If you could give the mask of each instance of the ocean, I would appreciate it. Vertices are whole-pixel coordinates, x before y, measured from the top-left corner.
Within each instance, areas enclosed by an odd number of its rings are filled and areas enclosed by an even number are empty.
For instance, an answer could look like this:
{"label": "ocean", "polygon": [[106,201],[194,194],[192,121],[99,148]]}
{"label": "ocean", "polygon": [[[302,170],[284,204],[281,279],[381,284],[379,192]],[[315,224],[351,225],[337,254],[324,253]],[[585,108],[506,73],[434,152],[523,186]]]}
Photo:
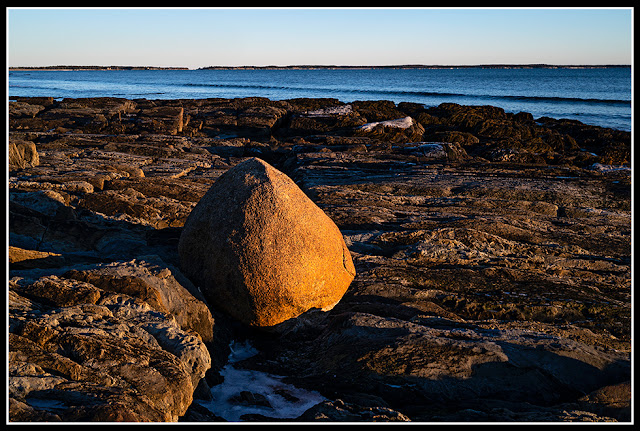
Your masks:
{"label": "ocean", "polygon": [[52,96],[56,98],[100,97],[104,96],[134,99],[177,99],[265,97],[275,101],[296,98],[334,98],[346,103],[358,100],[390,100],[394,102],[417,102],[429,107],[449,102],[465,105],[491,105],[501,107],[507,112],[530,112],[535,118],[546,117],[575,119],[587,124],[630,131],[632,122],[632,80],[631,67],[584,68],[428,68],[246,69],[149,70],[9,70],[9,96]]}

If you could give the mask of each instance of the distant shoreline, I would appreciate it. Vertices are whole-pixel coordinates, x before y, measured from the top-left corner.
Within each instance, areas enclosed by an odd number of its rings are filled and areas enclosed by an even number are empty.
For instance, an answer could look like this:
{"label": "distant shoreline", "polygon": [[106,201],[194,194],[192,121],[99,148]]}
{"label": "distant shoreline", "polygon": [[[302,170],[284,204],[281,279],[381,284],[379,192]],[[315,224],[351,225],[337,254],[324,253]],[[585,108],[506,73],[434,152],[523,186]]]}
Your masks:
{"label": "distant shoreline", "polygon": [[9,67],[9,71],[16,70],[67,70],[71,71],[76,70],[190,70],[186,67],[166,67],[144,66],[86,66],[64,65],[55,66],[13,67]]}
{"label": "distant shoreline", "polygon": [[590,69],[613,68],[630,68],[630,65],[563,65],[541,64],[487,64],[483,65],[411,65],[363,66],[349,65],[345,66],[331,65],[301,65],[279,66],[272,65],[268,66],[210,66],[193,69],[186,67],[166,67],[144,66],[83,66],[69,65],[47,66],[23,67],[9,67],[9,71],[34,70],[64,70],[68,71],[79,70],[198,70],[306,70],[329,69],[467,69],[471,68],[488,69],[532,69],[536,68],[559,69]]}

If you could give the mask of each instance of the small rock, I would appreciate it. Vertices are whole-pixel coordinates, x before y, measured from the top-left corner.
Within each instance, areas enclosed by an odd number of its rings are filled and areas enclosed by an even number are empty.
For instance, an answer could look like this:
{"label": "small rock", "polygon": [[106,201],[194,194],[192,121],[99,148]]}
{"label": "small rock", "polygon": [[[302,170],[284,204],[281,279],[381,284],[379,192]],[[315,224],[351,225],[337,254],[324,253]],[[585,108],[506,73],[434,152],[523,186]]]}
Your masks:
{"label": "small rock", "polygon": [[23,169],[36,166],[40,163],[38,154],[35,143],[28,141],[19,141],[9,142],[9,169]]}

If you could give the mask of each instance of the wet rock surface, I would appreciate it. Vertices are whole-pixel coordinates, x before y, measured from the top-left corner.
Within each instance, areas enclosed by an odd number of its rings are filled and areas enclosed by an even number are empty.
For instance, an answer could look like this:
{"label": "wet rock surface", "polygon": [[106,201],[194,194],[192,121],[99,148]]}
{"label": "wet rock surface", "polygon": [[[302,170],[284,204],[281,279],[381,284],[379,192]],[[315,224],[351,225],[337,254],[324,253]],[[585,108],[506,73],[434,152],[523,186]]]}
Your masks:
{"label": "wet rock surface", "polygon": [[[317,391],[327,399],[291,421],[586,421],[629,421],[631,400],[631,134],[569,121],[506,113],[498,107],[445,104],[429,109],[417,104],[382,101],[342,103],[334,99],[269,100],[262,98],[184,100],[19,98],[9,101],[9,419],[15,421],[224,421],[202,408],[210,387],[219,384],[232,339],[250,339],[260,353],[237,364],[248,370],[267,371],[300,388]],[[344,296],[330,312],[307,312],[275,332],[266,333],[245,327],[210,304],[179,267],[178,242],[187,217],[220,175],[252,156],[261,158],[289,176],[340,228],[357,273]],[[238,404],[265,404],[251,390],[238,398]],[[270,416],[255,414],[243,419],[268,422]]]}

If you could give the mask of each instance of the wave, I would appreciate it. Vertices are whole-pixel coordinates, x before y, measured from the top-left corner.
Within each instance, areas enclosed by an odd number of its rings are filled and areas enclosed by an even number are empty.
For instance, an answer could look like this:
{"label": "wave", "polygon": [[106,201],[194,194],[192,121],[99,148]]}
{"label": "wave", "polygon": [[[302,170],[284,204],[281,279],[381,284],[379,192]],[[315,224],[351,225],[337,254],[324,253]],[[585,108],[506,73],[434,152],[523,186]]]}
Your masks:
{"label": "wave", "polygon": [[133,92],[125,93],[119,93],[113,92],[115,93],[110,93],[114,96],[120,96],[124,97],[139,96],[156,95],[160,95],[167,94],[164,92],[152,92],[132,93]]}
{"label": "wave", "polygon": [[304,86],[304,87],[255,84],[222,83],[218,84],[212,83],[174,83],[175,86],[214,88],[221,89],[230,89],[234,88],[241,89],[269,90],[284,91],[298,91],[321,92],[329,94],[342,93],[365,94],[373,94],[402,97],[404,96],[425,97],[448,98],[456,97],[463,98],[503,100],[511,100],[515,101],[537,103],[541,102],[560,103],[568,103],[572,104],[579,103],[626,106],[631,106],[631,100],[590,98],[547,96],[543,96],[479,94],[447,92],[412,90],[390,89],[391,90],[377,89],[339,88],[328,88]]}
{"label": "wave", "polygon": [[572,103],[570,104],[580,103],[595,104],[616,105],[631,106],[631,100],[607,99],[587,98],[548,96],[505,95],[483,94],[458,93],[444,92],[431,92],[415,90],[349,90],[352,92],[372,93],[406,96],[440,97],[447,98],[458,97],[478,99],[507,100],[511,100],[523,102],[533,102]]}
{"label": "wave", "polygon": [[[521,101],[542,102],[565,103],[588,103],[595,104],[616,105],[631,106],[631,100],[609,99],[587,98],[566,97],[550,96],[529,96],[507,95],[495,96],[495,98],[505,99],[509,99]],[[491,96],[480,96],[483,97],[493,97]]]}
{"label": "wave", "polygon": [[36,90],[63,90],[67,89],[64,86],[47,84],[39,84],[41,85],[35,84],[26,85],[16,84],[10,83],[9,86],[10,89],[19,88],[19,89]]}

